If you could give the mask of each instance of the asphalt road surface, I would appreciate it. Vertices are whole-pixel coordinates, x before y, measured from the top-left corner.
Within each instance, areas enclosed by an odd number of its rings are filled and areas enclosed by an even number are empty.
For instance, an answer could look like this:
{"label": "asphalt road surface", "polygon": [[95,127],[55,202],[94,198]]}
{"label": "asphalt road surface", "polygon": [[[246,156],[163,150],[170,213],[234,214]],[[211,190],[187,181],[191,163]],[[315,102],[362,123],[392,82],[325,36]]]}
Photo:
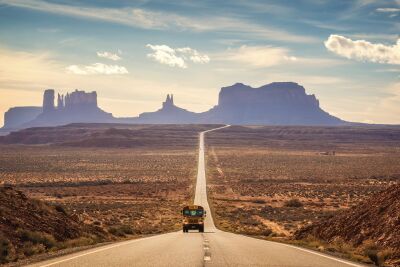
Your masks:
{"label": "asphalt road surface", "polygon": [[202,205],[207,212],[204,233],[192,232],[187,233],[177,232],[128,241],[121,242],[92,249],[38,263],[31,266],[112,266],[270,266],[278,267],[289,266],[298,267],[315,266],[319,267],[338,266],[361,266],[361,265],[305,249],[275,242],[266,241],[221,231],[215,228],[207,199],[204,154],[204,133],[224,128],[222,127],[200,133],[198,167],[196,190],[194,204]]}

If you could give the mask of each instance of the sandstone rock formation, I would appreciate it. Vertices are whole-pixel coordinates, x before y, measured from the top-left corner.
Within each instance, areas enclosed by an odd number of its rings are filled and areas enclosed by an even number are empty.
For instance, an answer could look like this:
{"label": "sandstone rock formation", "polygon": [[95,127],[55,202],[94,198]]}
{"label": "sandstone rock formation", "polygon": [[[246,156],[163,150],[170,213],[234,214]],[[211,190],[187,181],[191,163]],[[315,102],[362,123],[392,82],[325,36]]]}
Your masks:
{"label": "sandstone rock formation", "polygon": [[154,112],[150,112],[142,113],[139,116],[134,122],[139,123],[158,123],[162,124],[177,123],[177,124],[184,123],[195,123],[199,121],[199,114],[192,112],[186,110],[178,107],[174,104],[173,95],[167,95],[166,101],[162,103],[162,108]]}
{"label": "sandstone rock formation", "polygon": [[52,89],[48,89],[44,91],[43,100],[43,112],[46,113],[54,111],[55,107],[54,106],[54,97],[55,91]]}
{"label": "sandstone rock formation", "polygon": [[43,112],[34,119],[22,125],[22,128],[37,126],[56,126],[70,123],[83,122],[91,123],[102,122],[114,122],[114,118],[111,113],[107,113],[97,107],[97,93],[93,92],[87,93],[83,91],[76,90],[72,93],[68,93],[64,96],[58,94],[57,103],[57,107],[54,106],[55,95],[53,89],[45,90],[43,104]]}
{"label": "sandstone rock formation", "polygon": [[304,88],[296,83],[290,82],[276,82],[255,88],[239,83],[227,87],[223,87],[220,91],[218,105],[209,111],[202,114],[202,120],[215,123],[242,124],[281,125],[337,125],[346,123],[322,110],[319,106],[319,102],[314,95],[307,95]]}
{"label": "sandstone rock formation", "polygon": [[125,118],[114,118],[111,113],[106,113],[97,106],[97,92],[87,93],[79,90],[63,95],[57,94],[57,108],[54,104],[55,94],[53,89],[45,90],[43,104],[43,112],[35,118],[27,122],[27,118],[15,119],[13,125],[22,128],[37,126],[55,126],[78,122],[95,123],[143,123],[166,124],[207,123],[244,125],[248,124],[271,125],[337,125],[350,124],[331,115],[320,108],[319,102],[314,95],[307,95],[304,88],[296,83],[290,82],[276,82],[255,88],[239,83],[220,89],[218,104],[208,111],[201,113],[195,113],[176,106],[172,95],[168,95],[161,108],[154,112],[144,112],[137,117]]}
{"label": "sandstone rock formation", "polygon": [[35,107],[27,106],[25,107],[14,107],[9,109],[4,115],[4,128],[11,129],[15,129],[24,124],[35,119],[41,112],[42,114],[42,107]]}

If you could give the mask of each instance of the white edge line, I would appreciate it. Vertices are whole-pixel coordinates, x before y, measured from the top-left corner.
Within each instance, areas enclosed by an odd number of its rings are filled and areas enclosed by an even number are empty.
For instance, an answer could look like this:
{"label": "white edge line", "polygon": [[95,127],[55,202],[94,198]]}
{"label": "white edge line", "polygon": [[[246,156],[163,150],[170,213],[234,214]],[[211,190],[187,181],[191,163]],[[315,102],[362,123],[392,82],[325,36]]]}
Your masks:
{"label": "white edge line", "polygon": [[[92,254],[110,249],[122,246],[141,241],[159,237],[164,235],[173,234],[171,233],[176,233],[178,232],[174,232],[170,233],[148,237],[141,238],[128,241],[123,241],[118,243],[114,245],[110,245],[99,249],[90,251],[85,253],[79,254],[68,258],[53,262],[43,265],[37,264],[41,267],[46,267],[61,263]],[[35,264],[31,265],[29,266],[34,266]]]}
{"label": "white edge line", "polygon": [[285,246],[293,248],[313,254],[323,257],[340,262],[351,266],[362,267],[366,266],[355,263],[349,262],[351,261],[344,260],[331,256],[321,253],[307,249],[291,245],[277,242],[270,241],[268,242],[278,243]]}

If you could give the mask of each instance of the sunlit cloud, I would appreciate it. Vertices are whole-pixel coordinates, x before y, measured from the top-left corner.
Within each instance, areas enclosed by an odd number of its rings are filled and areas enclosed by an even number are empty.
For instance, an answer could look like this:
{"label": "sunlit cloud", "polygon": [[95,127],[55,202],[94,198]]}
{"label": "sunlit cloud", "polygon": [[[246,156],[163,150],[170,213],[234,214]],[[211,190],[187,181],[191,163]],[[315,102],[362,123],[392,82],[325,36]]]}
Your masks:
{"label": "sunlit cloud", "polygon": [[179,55],[180,54],[182,58],[188,59],[195,63],[207,63],[211,60],[210,59],[208,55],[199,53],[198,51],[189,47],[185,47],[183,48],[177,48],[176,51]]}
{"label": "sunlit cloud", "polygon": [[400,12],[400,8],[377,8],[376,10],[377,12],[386,13]]}
{"label": "sunlit cloud", "polygon": [[121,53],[117,54],[110,52],[105,51],[103,52],[97,52],[97,56],[102,58],[106,58],[114,61],[122,60],[119,54]]}
{"label": "sunlit cloud", "polygon": [[269,46],[248,46],[244,45],[237,48],[231,48],[224,52],[219,55],[218,59],[222,61],[228,61],[235,62],[239,64],[243,64],[247,66],[258,68],[265,67],[269,67],[277,65],[284,63],[297,61],[297,57],[290,55],[289,50],[285,48]]}
{"label": "sunlit cloud", "polygon": [[201,53],[196,50],[189,47],[179,48],[172,48],[166,45],[154,45],[148,44],[145,46],[153,51],[146,56],[160,63],[172,67],[187,68],[188,66],[186,62],[190,61],[194,63],[208,63],[210,60],[209,56]]}
{"label": "sunlit cloud", "polygon": [[324,43],[326,48],[330,51],[336,54],[349,59],[354,59],[360,61],[367,61],[376,63],[395,64],[400,64],[400,39],[398,39],[396,44],[392,46],[385,45],[380,43],[375,44],[364,40],[358,40],[354,41],[348,38],[338,35],[331,35]]}
{"label": "sunlit cloud", "polygon": [[107,75],[122,74],[127,74],[129,73],[127,69],[125,67],[116,65],[109,65],[101,63],[93,63],[95,64],[85,66],[81,65],[71,65],[65,68],[70,73],[80,75],[84,75],[103,74]]}

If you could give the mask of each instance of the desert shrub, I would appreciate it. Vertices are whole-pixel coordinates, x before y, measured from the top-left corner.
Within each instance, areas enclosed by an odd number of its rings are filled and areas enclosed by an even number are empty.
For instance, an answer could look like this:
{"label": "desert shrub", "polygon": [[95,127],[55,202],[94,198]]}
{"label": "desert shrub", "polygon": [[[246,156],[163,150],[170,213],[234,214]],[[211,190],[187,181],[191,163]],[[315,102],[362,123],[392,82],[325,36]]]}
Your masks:
{"label": "desert shrub", "polygon": [[0,264],[1,264],[5,263],[9,261],[9,259],[11,252],[11,245],[9,241],[7,239],[3,238],[0,237]]}
{"label": "desert shrub", "polygon": [[45,252],[46,250],[45,246],[42,244],[35,244],[31,242],[25,242],[22,247],[21,250],[22,253],[26,256],[30,256],[41,253]]}
{"label": "desert shrub", "polygon": [[74,239],[68,240],[64,242],[62,242],[59,246],[59,248],[78,247],[86,246],[94,244],[97,242],[94,237],[88,236],[84,236],[86,237],[81,237]]}
{"label": "desert shrub", "polygon": [[264,228],[261,232],[261,235],[266,236],[271,236],[275,234],[271,229],[267,228],[265,230]]}
{"label": "desert shrub", "polygon": [[364,252],[365,254],[376,266],[380,266],[380,262],[378,254],[378,250],[376,249],[368,248],[370,249],[365,249]]}
{"label": "desert shrub", "polygon": [[244,224],[245,225],[256,226],[260,224],[259,221],[251,217],[243,217],[242,219],[241,217],[240,223]]}
{"label": "desert shrub", "polygon": [[264,204],[267,202],[265,200],[261,199],[256,199],[251,201],[254,203],[257,204]]}
{"label": "desert shrub", "polygon": [[377,266],[383,266],[386,260],[390,258],[393,254],[393,252],[391,249],[387,249],[381,250],[374,242],[369,240],[369,241],[364,242],[363,247],[364,256],[365,255]]}
{"label": "desert shrub", "polygon": [[126,234],[133,234],[133,230],[131,226],[129,225],[122,225],[121,227],[122,231]]}
{"label": "desert shrub", "polygon": [[67,214],[63,206],[59,205],[55,205],[55,210],[58,212],[65,214]]}
{"label": "desert shrub", "polygon": [[303,203],[298,199],[291,199],[287,201],[286,201],[284,205],[287,207],[302,207],[303,205]]}
{"label": "desert shrub", "polygon": [[57,242],[53,236],[46,233],[30,231],[28,230],[18,229],[17,232],[22,242],[30,242],[35,245],[38,244],[42,244],[45,248],[49,249],[55,246],[56,246]]}
{"label": "desert shrub", "polygon": [[395,252],[391,249],[385,249],[378,252],[378,257],[380,260],[382,265],[383,264],[387,261],[385,260],[387,260],[393,257],[394,253]]}
{"label": "desert shrub", "polygon": [[109,228],[108,232],[109,231],[112,235],[123,237],[128,234],[128,235],[133,234],[133,230],[131,226],[129,225],[118,225],[120,226],[116,226]]}
{"label": "desert shrub", "polygon": [[371,248],[366,248],[364,251],[365,255],[377,266],[384,266],[385,261],[390,258],[393,255],[393,251],[389,249],[382,250],[380,251],[379,249],[369,247]]}

